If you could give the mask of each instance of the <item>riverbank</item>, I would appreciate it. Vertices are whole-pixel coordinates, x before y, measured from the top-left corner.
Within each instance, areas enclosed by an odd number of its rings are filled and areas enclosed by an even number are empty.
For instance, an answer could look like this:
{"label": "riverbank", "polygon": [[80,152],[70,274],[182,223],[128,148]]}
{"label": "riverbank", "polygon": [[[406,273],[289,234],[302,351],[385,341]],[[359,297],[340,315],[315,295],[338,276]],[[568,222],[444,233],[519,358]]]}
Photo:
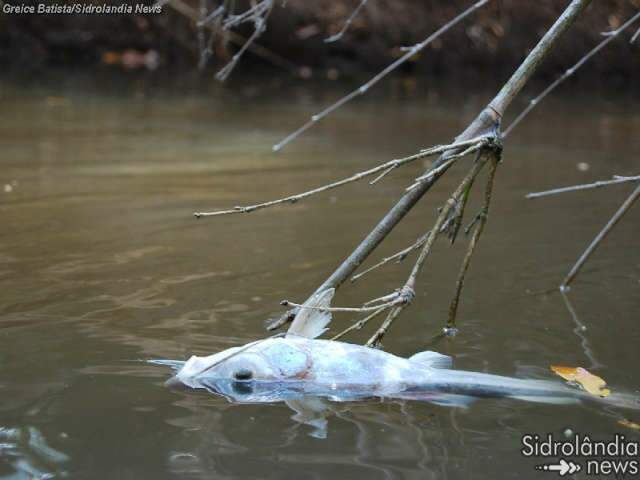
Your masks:
{"label": "riverbank", "polygon": [[[314,2],[291,0],[284,6],[278,4],[269,21],[268,29],[257,42],[268,51],[247,53],[235,75],[243,75],[266,63],[276,69],[293,71],[304,76],[353,76],[378,70],[402,54],[401,46],[414,45],[470,5],[467,0],[442,1],[370,0],[339,41],[328,43],[324,40],[339,30],[360,0],[321,0]],[[26,15],[2,14],[0,21],[0,65],[16,69],[70,66],[94,67],[192,70],[196,68],[199,54],[197,34],[194,22],[186,16],[184,6],[195,10],[196,0],[175,0],[162,8],[161,14],[67,15]],[[405,72],[431,77],[486,77],[511,71],[566,6],[566,2],[551,0],[532,2],[521,0],[503,0],[491,2],[440,38],[403,68]],[[540,74],[542,78],[555,76],[577,60],[602,39],[601,32],[617,28],[640,8],[640,0],[603,0],[592,4],[545,63]],[[632,45],[628,40],[636,29],[632,27],[601,54],[594,57],[579,76],[597,79],[625,80],[640,74],[640,40]],[[231,45],[226,49],[216,48],[216,57],[210,66],[212,72],[227,60],[237,47]],[[251,30],[237,32],[247,37]]]}

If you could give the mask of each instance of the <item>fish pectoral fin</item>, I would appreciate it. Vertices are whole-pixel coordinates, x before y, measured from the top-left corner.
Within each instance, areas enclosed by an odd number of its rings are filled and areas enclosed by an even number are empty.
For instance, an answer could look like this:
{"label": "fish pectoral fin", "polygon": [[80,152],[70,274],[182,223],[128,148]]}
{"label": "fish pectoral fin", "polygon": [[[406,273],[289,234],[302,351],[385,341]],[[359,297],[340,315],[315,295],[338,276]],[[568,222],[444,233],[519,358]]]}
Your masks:
{"label": "fish pectoral fin", "polygon": [[452,357],[446,355],[431,351],[423,351],[415,354],[409,358],[409,361],[413,362],[420,365],[433,368],[448,369],[452,368],[453,362]]}
{"label": "fish pectoral fin", "polygon": [[306,301],[300,309],[287,332],[289,334],[313,339],[321,335],[327,330],[327,326],[330,322],[332,318],[331,312],[323,309],[331,307],[331,302],[335,293],[335,289],[331,288],[314,295]]}
{"label": "fish pectoral fin", "polygon": [[308,398],[290,399],[285,400],[286,405],[296,412],[291,418],[295,421],[299,423],[311,426],[314,430],[309,435],[315,438],[321,439],[325,439],[327,435],[327,430],[328,420],[325,418],[332,412],[323,399],[315,397],[306,397]]}

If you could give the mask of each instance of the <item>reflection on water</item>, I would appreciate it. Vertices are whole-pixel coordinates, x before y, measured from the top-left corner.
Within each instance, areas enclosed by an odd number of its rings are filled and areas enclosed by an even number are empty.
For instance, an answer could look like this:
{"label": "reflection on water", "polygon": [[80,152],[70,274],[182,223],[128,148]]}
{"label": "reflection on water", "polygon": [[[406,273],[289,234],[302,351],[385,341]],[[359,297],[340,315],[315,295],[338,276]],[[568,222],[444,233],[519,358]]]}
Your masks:
{"label": "reflection on water", "polygon": [[563,298],[568,311],[576,325],[574,332],[579,339],[585,356],[590,362],[588,369],[595,370],[603,367],[603,365],[598,362],[592,350],[588,337],[588,327],[581,322],[577,313],[570,300],[568,293],[560,289],[560,293]]}
{"label": "reflection on water", "polygon": [[[35,427],[10,428],[0,427],[0,465],[8,466],[14,471],[15,475],[0,477],[1,478],[30,479],[43,480],[58,477],[68,476],[62,466],[70,459],[67,455],[50,447],[42,435]],[[63,439],[67,434],[61,433],[60,435]]]}
{"label": "reflection on water", "polygon": [[[167,369],[146,360],[209,354],[265,336],[264,321],[277,312],[280,299],[303,300],[397,199],[423,166],[396,171],[374,186],[359,183],[292,206],[243,216],[195,221],[192,212],[270,199],[318,185],[453,137],[480,108],[489,95],[434,88],[413,97],[394,87],[347,107],[279,155],[272,154],[269,146],[343,91],[260,82],[250,88],[240,83],[224,88],[154,85],[137,78],[104,80],[66,76],[38,86],[0,82],[0,219],[0,425],[18,435],[0,439],[0,479],[69,475],[78,478],[491,478],[508,473],[534,479],[533,464],[518,453],[523,433],[563,432],[566,427],[604,437],[619,431],[619,413],[592,406],[535,405],[505,399],[480,401],[463,410],[412,402],[365,402],[331,405],[329,411],[313,405],[236,405],[206,393],[166,389]],[[637,172],[640,119],[635,99],[601,98],[589,92],[570,101],[551,98],[510,136],[498,177],[492,216],[469,274],[460,311],[460,335],[432,341],[443,325],[463,246],[437,245],[412,305],[385,341],[385,348],[403,357],[429,348],[454,356],[459,368],[548,379],[548,364],[590,366],[613,386],[637,392],[640,327],[637,322],[640,256],[636,241],[640,211],[631,211],[587,266],[570,293],[571,310],[555,288],[581,250],[628,193],[623,186],[531,202],[523,199],[525,192]],[[461,171],[451,171],[375,254],[376,259],[397,251],[424,233]],[[339,293],[338,303],[348,305],[392,291],[407,272],[408,264],[391,264]],[[336,317],[335,330],[345,328],[350,317]],[[360,342],[371,333],[363,330],[350,340]]]}

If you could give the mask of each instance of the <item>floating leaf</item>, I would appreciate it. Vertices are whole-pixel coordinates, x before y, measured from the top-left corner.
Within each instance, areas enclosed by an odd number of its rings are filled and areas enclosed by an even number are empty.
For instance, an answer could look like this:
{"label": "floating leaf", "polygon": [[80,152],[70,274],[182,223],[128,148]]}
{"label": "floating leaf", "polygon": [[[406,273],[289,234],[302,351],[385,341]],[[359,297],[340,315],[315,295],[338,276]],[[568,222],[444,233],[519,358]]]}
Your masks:
{"label": "floating leaf", "polygon": [[587,392],[595,396],[606,397],[610,394],[610,390],[605,388],[606,382],[601,378],[592,374],[582,367],[578,367],[550,366],[552,371],[566,380],[580,384]]}
{"label": "floating leaf", "polygon": [[623,419],[618,421],[619,424],[628,428],[630,428],[636,430],[640,430],[640,424],[634,422],[626,419]]}

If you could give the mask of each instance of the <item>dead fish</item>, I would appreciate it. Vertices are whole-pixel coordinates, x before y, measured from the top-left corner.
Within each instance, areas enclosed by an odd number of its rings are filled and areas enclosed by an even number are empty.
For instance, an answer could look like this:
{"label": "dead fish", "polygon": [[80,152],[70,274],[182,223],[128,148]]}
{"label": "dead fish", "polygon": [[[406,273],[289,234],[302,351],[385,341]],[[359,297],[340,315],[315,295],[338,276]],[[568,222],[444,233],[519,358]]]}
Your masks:
{"label": "dead fish", "polygon": [[[192,356],[167,383],[198,389],[205,389],[239,402],[262,402],[291,401],[303,398],[318,397],[336,401],[345,401],[369,398],[411,399],[449,406],[465,406],[475,399],[485,397],[503,397],[543,403],[575,403],[590,396],[585,392],[571,388],[559,382],[517,378],[452,369],[452,357],[426,350],[405,359],[387,352],[355,344],[315,338],[324,333],[331,319],[330,311],[322,310],[330,307],[335,290],[329,289],[315,295],[302,307],[285,336],[260,340],[238,347],[234,347],[206,357]],[[637,408],[637,399],[625,398],[617,400],[623,406]]]}

